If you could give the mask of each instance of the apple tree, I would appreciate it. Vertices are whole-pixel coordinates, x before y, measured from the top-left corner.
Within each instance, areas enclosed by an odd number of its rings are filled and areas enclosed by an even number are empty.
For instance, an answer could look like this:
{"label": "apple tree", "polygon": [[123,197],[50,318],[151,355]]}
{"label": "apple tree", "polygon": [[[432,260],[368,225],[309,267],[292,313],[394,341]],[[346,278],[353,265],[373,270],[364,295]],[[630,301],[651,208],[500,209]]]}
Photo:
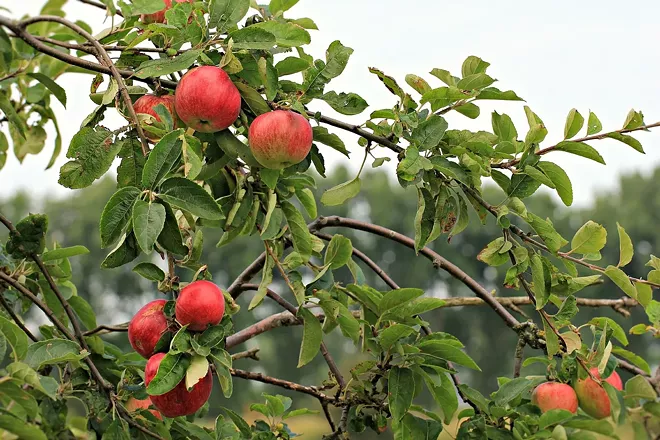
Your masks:
{"label": "apple tree", "polygon": [[[368,68],[392,102],[388,108],[371,109],[359,126],[326,116],[327,109],[348,117],[363,114],[369,103],[354,90],[335,90],[330,83],[344,71],[354,50],[335,39],[321,56],[305,51],[317,29],[313,19],[289,17],[296,0],[271,0],[268,5],[249,0],[78,0],[88,7],[106,10],[108,29],[68,20],[62,9],[67,0],[51,0],[35,15],[18,19],[0,13],[0,124],[0,169],[10,153],[20,159],[54,145],[49,168],[62,153],[62,139],[52,102],[67,103],[67,91],[57,83],[62,74],[87,74],[95,110],[83,120],[67,147],[58,183],[73,190],[87,187],[108,173],[118,158],[117,189],[98,216],[102,246],[110,250],[102,265],[105,271],[130,264],[135,274],[150,280],[164,298],[139,310],[127,329],[135,351],[124,352],[103,337],[127,328],[97,322],[94,311],[71,283],[71,258],[86,258],[83,246],[62,247],[48,235],[48,217],[38,214],[12,219],[0,214],[9,236],[0,246],[0,353],[5,360],[0,377],[0,430],[20,438],[284,439],[293,438],[288,418],[317,411],[327,418],[327,439],[345,439],[365,430],[391,431],[396,439],[435,439],[451,423],[459,423],[456,439],[591,439],[596,437],[650,439],[660,436],[660,377],[643,358],[625,348],[629,339],[648,333],[660,336],[660,304],[652,295],[660,285],[660,259],[651,255],[648,274],[627,274],[624,268],[633,258],[633,242],[622,219],[613,232],[590,220],[568,237],[561,237],[550,218],[540,218],[524,202],[542,186],[553,189],[567,206],[574,200],[570,177],[551,159],[556,151],[603,163],[596,141],[607,138],[621,142],[623,155],[644,150],[633,134],[660,126],[646,123],[641,111],[631,110],[621,128],[604,130],[596,114],[569,110],[561,143],[544,144],[548,131],[539,115],[521,102],[529,126],[517,128],[507,114],[491,113],[492,131],[472,131],[450,126],[443,115],[453,112],[478,119],[482,100],[523,101],[514,91],[494,87],[486,61],[469,55],[458,70],[433,69],[428,75],[394,78],[379,68]],[[519,340],[516,347],[504,347],[516,361],[511,376],[498,378],[498,390],[486,396],[462,381],[458,371],[479,370],[466,347],[452,334],[434,331],[424,314],[446,304],[419,289],[401,286],[340,232],[353,228],[401,245],[400,258],[414,258],[456,278],[496,313]],[[365,166],[378,167],[388,162],[399,183],[418,195],[413,238],[358,219],[317,215],[317,205],[340,206],[359,194]],[[327,362],[328,380],[315,385],[305,385],[233,367],[232,360],[251,355],[240,351],[243,343],[284,324],[301,326],[300,369],[319,355]],[[501,232],[475,257],[485,265],[507,267],[502,292],[490,291],[430,246],[437,240],[449,240],[464,230],[470,221],[496,222]],[[262,382],[316,398],[317,408],[301,408],[288,397],[267,394],[250,408],[261,417],[251,424],[236,412],[220,407],[214,423],[204,423],[211,392],[231,399],[235,379]],[[236,239],[262,242],[263,253],[227,286],[215,286],[208,269],[221,264],[201,252],[205,229],[223,230],[218,248]],[[312,188],[327,174],[324,156],[332,148],[361,165],[353,178],[315,197]],[[579,307],[614,307],[623,313],[634,307],[644,309],[648,320],[626,329],[605,316],[580,323],[575,317]],[[339,337],[360,348],[367,359],[342,372],[323,341]],[[232,316],[251,313],[267,300],[284,310],[245,328],[234,328]],[[612,298],[586,299],[579,294],[587,285],[612,282]],[[519,290],[531,313],[503,304],[506,290]],[[494,181],[506,194],[505,200],[485,200],[480,189]],[[364,269],[373,270],[390,288],[382,292],[365,283]],[[602,264],[600,251],[606,246],[619,246],[620,260]],[[26,314],[43,314],[48,323],[33,331],[26,326]],[[104,126],[104,114],[118,111],[126,120],[122,126]],[[547,367],[545,376],[524,374],[536,362]],[[340,284],[332,273],[349,270],[353,282]],[[281,277],[290,293],[273,291],[273,277]],[[435,407],[420,406],[420,393],[433,395]],[[239,295],[252,295],[248,308],[236,305]],[[72,401],[82,404],[82,416],[73,416]],[[45,126],[55,127],[56,139],[48,141]],[[523,358],[525,346],[538,351],[536,356]],[[262,359],[264,371],[277,359]],[[337,134],[347,132],[348,146]]]}

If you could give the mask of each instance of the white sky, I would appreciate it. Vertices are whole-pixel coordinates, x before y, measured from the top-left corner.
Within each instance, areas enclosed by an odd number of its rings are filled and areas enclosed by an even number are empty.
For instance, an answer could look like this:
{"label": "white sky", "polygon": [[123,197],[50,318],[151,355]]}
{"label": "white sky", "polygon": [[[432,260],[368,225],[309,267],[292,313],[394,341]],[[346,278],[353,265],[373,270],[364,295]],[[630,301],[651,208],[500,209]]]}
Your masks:
{"label": "white sky", "polygon": [[[634,8],[612,0],[596,0],[537,2],[507,0],[495,3],[489,0],[456,1],[412,0],[405,2],[390,0],[303,0],[286,14],[292,18],[311,17],[321,30],[312,32],[312,43],[306,50],[317,58],[322,57],[329,43],[336,39],[355,50],[344,74],[332,82],[326,90],[359,93],[371,105],[364,113],[353,118],[337,115],[322,102],[315,107],[325,114],[362,123],[373,109],[392,107],[394,99],[367,67],[378,67],[405,85],[404,74],[413,73],[424,77],[434,88],[443,84],[427,73],[434,67],[447,69],[458,75],[463,60],[469,55],[476,55],[491,63],[489,73],[500,81],[495,86],[516,91],[544,121],[550,132],[544,145],[561,140],[566,114],[574,106],[586,117],[590,108],[598,115],[605,130],[620,129],[630,108],[644,111],[647,124],[660,119],[660,57],[654,48],[660,36],[657,18],[660,14],[660,3],[648,0],[637,2]],[[643,133],[636,136],[643,142],[647,155],[641,155],[625,145],[612,140],[592,142],[608,163],[607,167],[585,159],[560,153],[547,156],[565,168],[574,183],[575,204],[587,204],[595,192],[616,186],[618,174],[634,171],[647,172],[660,164],[659,133]],[[28,156],[20,167],[12,153],[0,175],[0,197],[6,197],[22,187],[36,194],[54,193],[64,196],[72,192],[57,185],[59,166],[66,161],[63,153],[53,170],[43,171],[53,147],[52,137],[40,156]],[[68,92],[67,110],[52,99],[64,136],[64,152],[83,118],[95,107],[88,97],[91,76],[68,73],[58,81]],[[527,127],[521,103],[488,102],[483,105],[480,118],[474,121],[457,114],[448,116],[451,128],[490,129],[491,110],[509,113],[523,137]],[[66,9],[71,20],[84,19],[98,31],[103,28],[103,11],[70,0]],[[0,5],[11,8],[13,16],[36,15],[44,0],[0,0]],[[345,140],[349,149],[355,151],[350,162],[357,169],[361,160],[355,137],[330,128]],[[327,166],[349,161],[325,147]],[[105,124],[112,126],[122,123],[117,117],[106,117]],[[386,155],[383,148],[374,154]]]}

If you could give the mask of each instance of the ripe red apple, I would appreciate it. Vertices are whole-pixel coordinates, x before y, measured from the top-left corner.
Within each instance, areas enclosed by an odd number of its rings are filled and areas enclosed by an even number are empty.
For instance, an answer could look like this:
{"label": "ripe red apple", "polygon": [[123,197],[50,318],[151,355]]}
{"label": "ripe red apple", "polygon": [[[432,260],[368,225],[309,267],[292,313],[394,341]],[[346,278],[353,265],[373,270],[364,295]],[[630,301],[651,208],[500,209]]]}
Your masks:
{"label": "ripe red apple", "polygon": [[[165,23],[165,14],[167,10],[171,9],[172,5],[172,0],[163,0],[165,8],[155,13],[149,14],[142,14],[141,17],[142,22],[146,24],[153,23]],[[185,3],[183,2],[193,3],[195,0],[174,0],[178,3]]]}
{"label": "ripe red apple", "polygon": [[312,127],[302,115],[291,111],[277,110],[259,115],[251,124],[249,130],[249,139],[250,147],[255,158],[262,166],[272,169],[281,169],[298,163],[305,159],[311,148],[313,137]]}
{"label": "ripe red apple", "polygon": [[[151,94],[146,94],[137,99],[133,106],[136,113],[147,114],[155,118],[156,121],[161,122],[160,116],[155,112],[155,107],[160,104],[164,105],[166,109],[171,113],[175,128],[177,124],[177,115],[175,107],[175,99],[174,95],[168,95],[158,96]],[[154,141],[158,140],[158,137],[145,131],[145,135],[151,140]]]}
{"label": "ripe red apple", "polygon": [[[207,375],[194,385],[191,391],[187,390],[184,379],[171,390],[164,394],[150,397],[155,407],[165,416],[171,418],[193,414],[203,406],[209,398],[212,390],[213,380],[210,368]],[[145,384],[148,386],[151,381],[155,376],[159,366],[165,354],[159,353],[151,357],[146,364],[145,373]]]}
{"label": "ripe red apple", "polygon": [[194,331],[203,331],[209,326],[216,325],[221,321],[224,314],[225,306],[225,301],[222,291],[214,284],[208,281],[200,280],[189,284],[182,289],[176,301],[175,310],[175,315],[178,322],[182,325],[188,324],[188,329]]}
{"label": "ripe red apple", "polygon": [[223,130],[232,125],[240,113],[241,101],[240,93],[225,71],[218,67],[212,66],[201,66],[190,70],[182,77],[176,89],[175,97],[176,109],[179,116],[186,125],[200,132],[210,133]]}
{"label": "ripe red apple", "polygon": [[148,408],[152,405],[152,400],[148,397],[144,399],[139,400],[133,397],[130,397],[126,404],[126,409],[132,413],[144,409],[148,409],[158,419],[162,420],[162,416],[160,412],[156,410]]}
{"label": "ripe red apple", "polygon": [[[581,408],[589,415],[597,419],[602,419],[610,416],[610,401],[606,391],[601,385],[588,376],[586,379],[578,380],[575,385],[575,389],[579,402]],[[616,389],[620,391],[624,388],[621,378],[615,370],[605,381],[611,385]],[[590,371],[594,377],[599,378],[598,368],[594,367]]]}
{"label": "ripe red apple", "polygon": [[169,324],[163,310],[166,300],[162,299],[150,302],[141,308],[135,315],[130,322],[128,328],[128,335],[129,341],[134,350],[142,356],[147,359],[154,354],[154,350],[162,334],[168,331]]}
{"label": "ripe red apple", "polygon": [[555,409],[561,409],[576,413],[578,406],[578,399],[576,393],[571,386],[563,383],[553,382],[546,382],[536,387],[532,394],[532,403],[540,408],[543,413]]}

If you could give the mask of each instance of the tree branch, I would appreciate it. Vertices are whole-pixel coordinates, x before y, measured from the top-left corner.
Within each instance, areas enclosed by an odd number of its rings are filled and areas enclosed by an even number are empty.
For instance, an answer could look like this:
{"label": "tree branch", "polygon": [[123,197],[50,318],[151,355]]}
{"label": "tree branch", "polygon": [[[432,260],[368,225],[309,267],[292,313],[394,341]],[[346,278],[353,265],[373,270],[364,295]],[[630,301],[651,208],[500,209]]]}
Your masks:
{"label": "tree branch", "polygon": [[263,267],[265,263],[266,257],[266,252],[264,251],[237,277],[227,290],[228,293],[235,299],[245,290],[240,288],[244,284],[249,282],[254,276],[260,272]]}
{"label": "tree branch", "polygon": [[259,348],[255,348],[248,350],[244,351],[234,354],[232,354],[232,361],[236,361],[236,360],[248,358],[251,359],[258,361],[260,360],[258,356]]}
{"label": "tree branch", "polygon": [[[107,10],[107,9],[106,5],[95,0],[77,0],[80,2],[89,5],[94,6],[101,9]],[[119,17],[123,17],[123,14],[118,9],[115,13],[115,14],[121,16]]]}
{"label": "tree branch", "polygon": [[28,329],[5,299],[3,294],[4,290],[4,286],[0,285],[0,303],[16,324],[18,325],[21,330],[23,330],[30,339],[35,342],[38,340],[29,329]]}
{"label": "tree branch", "polygon": [[127,323],[120,324],[116,326],[105,325],[101,325],[91,330],[86,331],[83,335],[86,336],[90,336],[96,334],[106,334],[114,332],[128,332],[128,326],[129,322],[125,322]]}
{"label": "tree branch", "polygon": [[281,387],[289,390],[307,394],[316,398],[322,402],[330,403],[335,406],[341,406],[343,403],[336,398],[325,394],[314,387],[306,386],[292,382],[264,375],[260,373],[250,372],[243,370],[231,368],[230,372],[232,376],[241,378],[243,379],[256,381]]}

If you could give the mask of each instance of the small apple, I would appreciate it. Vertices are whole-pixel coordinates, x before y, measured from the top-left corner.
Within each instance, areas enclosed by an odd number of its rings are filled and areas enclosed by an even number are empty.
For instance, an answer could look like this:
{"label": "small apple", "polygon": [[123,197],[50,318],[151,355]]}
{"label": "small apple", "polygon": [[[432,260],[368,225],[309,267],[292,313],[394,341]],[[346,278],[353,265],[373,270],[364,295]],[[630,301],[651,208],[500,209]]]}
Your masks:
{"label": "small apple", "polygon": [[[583,411],[589,415],[597,419],[602,419],[610,416],[610,401],[607,393],[603,386],[598,383],[588,376],[584,379],[578,380],[574,387],[579,400],[579,404]],[[611,385],[620,392],[623,388],[623,384],[619,374],[615,371],[604,381]],[[595,378],[600,378],[598,368],[594,367],[590,371]]]}
{"label": "small apple", "polygon": [[532,403],[540,408],[543,413],[555,409],[561,409],[576,413],[578,406],[578,399],[576,393],[571,386],[563,383],[553,382],[545,382],[535,388],[532,394]]}
{"label": "small apple", "polygon": [[225,306],[225,300],[222,291],[214,284],[205,280],[200,280],[189,284],[182,289],[176,301],[175,308],[175,315],[177,320],[182,326],[187,324],[189,330],[196,331],[203,331],[209,326],[216,325],[221,321],[224,314]]}
{"label": "small apple", "polygon": [[133,397],[130,397],[126,404],[126,408],[130,413],[136,412],[143,409],[148,409],[158,419],[162,420],[162,416],[160,412],[156,410],[148,408],[152,405],[152,401],[149,397],[140,400]]}
{"label": "small apple", "polygon": [[277,110],[259,115],[251,124],[249,130],[249,142],[251,150],[255,158],[262,166],[272,169],[281,169],[298,163],[305,159],[311,148],[313,139],[312,125],[301,115],[291,111]]}
{"label": "small apple", "polygon": [[223,130],[231,126],[238,117],[241,106],[241,97],[238,90],[225,71],[218,67],[212,66],[201,66],[190,70],[184,75],[177,86],[175,96],[176,110],[181,120],[188,126],[199,132],[211,133]]}
{"label": "small apple", "polygon": [[[141,17],[142,22],[146,24],[153,23],[163,23],[166,21],[165,14],[167,10],[171,9],[172,5],[172,0],[163,0],[165,8],[155,13],[149,14],[142,14]],[[183,2],[193,3],[195,0],[174,0],[178,3],[185,3]]]}
{"label": "small apple", "polygon": [[128,327],[128,338],[131,345],[137,353],[147,359],[153,355],[156,346],[163,333],[169,331],[169,324],[163,310],[166,300],[162,299],[153,301],[148,303],[139,310],[131,320]]}
{"label": "small apple", "polygon": [[[180,382],[176,387],[166,393],[157,396],[153,395],[150,397],[155,407],[165,416],[171,418],[193,414],[203,406],[209,398],[212,390],[213,380],[210,368],[207,375],[194,385],[190,391],[186,388],[185,379]],[[148,360],[145,370],[145,383],[147,387],[156,374],[159,366],[165,354],[163,353],[157,353]]]}
{"label": "small apple", "polygon": [[[175,128],[177,124],[177,114],[175,108],[175,99],[174,95],[168,95],[158,96],[151,94],[146,94],[137,99],[133,106],[136,113],[141,114],[147,114],[153,117],[156,121],[161,122],[160,116],[155,112],[155,107],[161,104],[170,112]],[[158,137],[145,131],[145,135],[151,140],[154,141],[158,140]]]}

